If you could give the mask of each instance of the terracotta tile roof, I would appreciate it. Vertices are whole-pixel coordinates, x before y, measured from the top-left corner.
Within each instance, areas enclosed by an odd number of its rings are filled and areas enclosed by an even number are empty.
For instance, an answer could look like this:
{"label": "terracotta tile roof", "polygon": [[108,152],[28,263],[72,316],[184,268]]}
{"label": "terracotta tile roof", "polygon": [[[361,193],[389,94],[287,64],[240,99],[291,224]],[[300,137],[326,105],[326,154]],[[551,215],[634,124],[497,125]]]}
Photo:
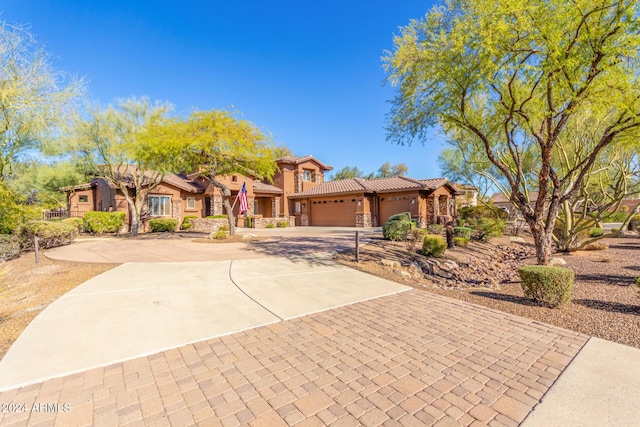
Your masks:
{"label": "terracotta tile roof", "polygon": [[285,156],[275,160],[278,163],[299,164],[307,161],[312,160],[319,164],[324,170],[331,170],[334,168],[327,164],[322,162],[315,158],[311,155],[299,157],[295,156]]}
{"label": "terracotta tile roof", "polygon": [[263,183],[258,181],[254,181],[253,184],[253,188],[254,192],[259,193],[272,193],[283,194],[283,190],[279,188],[269,184]]}
{"label": "terracotta tile roof", "polygon": [[[162,179],[163,182],[188,192],[193,193],[200,193],[204,191],[198,184],[186,177],[169,172],[165,172]],[[138,167],[134,165],[122,165],[118,168],[120,173],[125,175],[125,180],[128,176],[130,181],[131,174],[138,172]],[[144,178],[150,182],[155,176],[155,172],[147,169],[144,173]],[[114,186],[109,183],[109,187],[115,188]]]}
{"label": "terracotta tile roof", "polygon": [[324,182],[308,190],[290,195],[289,198],[310,197],[338,194],[366,192],[385,192],[409,190],[434,190],[446,184],[448,184],[455,188],[447,179],[441,178],[421,180],[405,177],[389,177],[385,178],[365,179],[358,178],[338,180]]}

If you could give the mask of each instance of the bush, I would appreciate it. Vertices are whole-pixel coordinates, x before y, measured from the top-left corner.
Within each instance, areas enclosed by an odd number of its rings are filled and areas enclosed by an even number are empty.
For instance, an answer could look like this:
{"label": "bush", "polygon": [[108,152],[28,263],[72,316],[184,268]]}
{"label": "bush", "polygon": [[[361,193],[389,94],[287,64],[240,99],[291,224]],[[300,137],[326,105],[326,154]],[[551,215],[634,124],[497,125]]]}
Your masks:
{"label": "bush", "polygon": [[409,212],[403,212],[390,216],[387,221],[389,222],[398,221],[407,222],[411,222],[411,216]]}
{"label": "bush", "polygon": [[454,227],[454,232],[455,236],[463,238],[470,240],[473,229],[469,227]]}
{"label": "bush", "polygon": [[266,228],[275,228],[275,225],[272,223],[268,223],[266,226]]}
{"label": "bush", "polygon": [[185,216],[183,219],[183,221],[181,227],[182,230],[187,230],[192,227],[192,223],[190,221],[191,219],[195,219],[199,217],[196,216]]}
{"label": "bush", "polygon": [[467,222],[472,226],[473,230],[471,237],[472,239],[480,241],[487,241],[492,238],[501,236],[504,232],[506,225],[505,221],[501,219],[481,218],[480,219],[470,220]]}
{"label": "bush", "polygon": [[124,224],[125,218],[125,212],[111,212],[89,211],[84,216],[84,222],[86,231],[100,235],[106,232],[111,233],[116,233],[121,229]]}
{"label": "bush", "polygon": [[0,234],[0,261],[5,261],[17,258],[19,256],[21,248],[20,241],[18,236],[7,234]]}
{"label": "bush", "polygon": [[209,215],[211,216],[206,216],[206,218],[218,218],[218,219],[222,218],[226,218],[229,216],[225,215]]}
{"label": "bush", "polygon": [[249,216],[247,216],[246,219],[246,224],[245,224],[247,228],[253,228],[253,217]]}
{"label": "bush", "polygon": [[75,227],[78,232],[79,233],[80,233],[84,232],[85,226],[84,220],[81,218],[75,217],[71,217],[73,218],[66,218],[61,221],[62,223],[66,223],[71,225]]}
{"label": "bush", "polygon": [[445,239],[441,236],[437,235],[426,235],[423,240],[422,254],[426,256],[441,257],[444,253],[447,247],[447,243]]}
{"label": "bush", "polygon": [[592,228],[589,233],[589,236],[592,237],[596,237],[601,236],[604,234],[605,230],[602,228]]}
{"label": "bush", "polygon": [[506,220],[508,217],[508,213],[502,209],[496,206],[478,205],[480,206],[463,207],[458,210],[459,216],[461,220],[474,219],[488,218],[493,219],[499,219]]}
{"label": "bush", "polygon": [[586,245],[585,245],[584,249],[590,251],[605,250],[609,248],[610,247],[606,244],[602,242],[593,242]]}
{"label": "bush", "polygon": [[470,238],[462,237],[455,237],[454,240],[455,246],[462,247],[467,247],[470,240]]}
{"label": "bush", "polygon": [[229,226],[227,225],[220,225],[217,231],[229,232]]}
{"label": "bush", "polygon": [[438,224],[431,224],[427,226],[427,231],[428,229],[429,234],[433,234],[438,235],[442,234],[444,230],[444,228],[442,225]]}
{"label": "bush", "polygon": [[570,301],[574,279],[574,272],[568,269],[552,266],[530,265],[521,267],[518,271],[521,280],[521,284],[525,297],[545,303],[552,307],[563,305]]}
{"label": "bush", "polygon": [[278,221],[277,223],[277,227],[280,228],[285,228],[289,226],[289,223],[286,221]]}
{"label": "bush", "polygon": [[222,229],[222,227],[214,233],[213,236],[214,239],[221,240],[227,239],[228,235],[227,231]]}
{"label": "bush", "polygon": [[177,219],[159,218],[149,219],[149,225],[152,232],[158,232],[175,231],[177,226]]}
{"label": "bush", "polygon": [[64,245],[71,243],[78,233],[77,228],[71,224],[60,221],[53,222],[49,221],[33,221],[19,227],[16,231],[19,235],[20,243],[23,250],[34,250],[34,238],[36,235],[39,239],[39,249],[46,249]]}
{"label": "bush", "polygon": [[610,214],[606,217],[603,220],[604,223],[619,222],[624,222],[628,214],[625,212],[621,211],[617,211]]}
{"label": "bush", "polygon": [[405,240],[408,234],[413,228],[413,223],[409,221],[403,221],[398,220],[394,221],[389,221],[382,225],[384,239],[396,241],[400,241]]}

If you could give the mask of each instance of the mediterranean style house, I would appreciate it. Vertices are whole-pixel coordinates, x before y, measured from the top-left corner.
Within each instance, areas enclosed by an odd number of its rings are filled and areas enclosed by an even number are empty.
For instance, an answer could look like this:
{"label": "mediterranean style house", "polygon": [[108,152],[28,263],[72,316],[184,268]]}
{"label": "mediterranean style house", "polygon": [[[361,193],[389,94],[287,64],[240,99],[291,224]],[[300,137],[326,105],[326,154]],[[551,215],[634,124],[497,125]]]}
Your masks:
{"label": "mediterranean style house", "polygon": [[[258,180],[252,177],[238,174],[217,178],[231,188],[231,204],[245,183],[250,210],[239,216],[238,203],[233,208],[240,227],[248,225],[247,218],[251,218],[251,227],[261,227],[273,221],[287,221],[290,225],[305,226],[338,226],[369,227],[381,225],[392,215],[401,212],[410,212],[413,218],[422,226],[434,223],[447,223],[456,213],[454,198],[458,191],[455,186],[444,178],[421,180],[405,177],[394,177],[365,180],[357,178],[325,182],[325,172],[334,169],[310,155],[302,157],[287,156],[276,160],[279,169],[271,183]],[[225,214],[220,190],[212,185],[209,181],[195,174],[178,174],[167,173],[149,195],[143,213],[143,225],[142,230],[146,230],[146,220],[153,218],[175,218],[180,225],[186,216],[201,218]],[[68,188],[68,203],[70,215],[78,217],[89,211],[121,211],[126,213],[126,224],[129,225],[129,209],[123,194],[119,189],[109,185],[105,180],[97,178],[86,184]]]}

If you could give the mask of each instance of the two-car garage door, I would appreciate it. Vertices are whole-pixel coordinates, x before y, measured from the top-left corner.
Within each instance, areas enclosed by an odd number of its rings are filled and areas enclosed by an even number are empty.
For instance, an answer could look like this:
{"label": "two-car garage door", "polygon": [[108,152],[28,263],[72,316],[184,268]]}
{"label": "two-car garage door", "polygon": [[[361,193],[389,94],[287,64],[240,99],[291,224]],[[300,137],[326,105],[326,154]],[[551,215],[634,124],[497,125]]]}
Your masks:
{"label": "two-car garage door", "polygon": [[357,203],[354,198],[344,198],[324,199],[310,201],[310,224],[314,226],[348,226],[352,227],[356,225],[356,213]]}

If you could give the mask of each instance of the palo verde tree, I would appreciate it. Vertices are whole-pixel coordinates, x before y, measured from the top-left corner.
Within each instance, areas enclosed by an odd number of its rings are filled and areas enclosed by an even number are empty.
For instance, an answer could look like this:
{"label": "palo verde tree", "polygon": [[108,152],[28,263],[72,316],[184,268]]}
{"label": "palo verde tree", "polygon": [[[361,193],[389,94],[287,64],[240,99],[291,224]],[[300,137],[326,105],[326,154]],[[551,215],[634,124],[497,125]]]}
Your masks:
{"label": "palo verde tree", "polygon": [[25,26],[14,26],[0,21],[0,183],[11,173],[13,163],[21,156],[40,149],[51,137],[55,130],[63,121],[73,107],[72,101],[83,92],[83,81],[66,78],[64,74],[53,67],[49,61],[49,56],[45,50],[38,46],[34,38]]}
{"label": "palo verde tree", "polygon": [[270,180],[278,169],[274,158],[283,151],[273,145],[268,137],[249,121],[238,119],[228,112],[219,110],[196,112],[187,118],[177,118],[149,127],[143,138],[146,142],[173,152],[176,162],[174,167],[181,170],[196,171],[221,191],[224,206],[228,217],[230,234],[235,234],[235,220],[231,204],[229,200],[231,193],[230,188],[219,178],[237,173],[260,179]]}
{"label": "palo verde tree", "polygon": [[368,179],[398,176],[405,176],[408,171],[408,167],[405,163],[400,163],[392,165],[388,162],[386,162],[378,169],[377,173],[373,173],[366,174],[357,167],[352,167],[346,166],[339,170],[333,175],[332,180],[348,179],[353,178],[359,178]]}
{"label": "palo verde tree", "polygon": [[141,136],[144,129],[164,119],[171,108],[170,104],[160,102],[152,103],[147,98],[131,99],[119,101],[118,107],[110,106],[105,109],[92,109],[87,118],[77,117],[70,132],[70,150],[79,156],[86,169],[85,173],[104,180],[122,192],[129,207],[131,232],[135,237],[138,233],[141,215],[148,195],[161,181],[165,172],[174,163],[173,154],[163,147],[154,145],[152,141],[141,140]]}
{"label": "palo verde tree", "polygon": [[[534,237],[538,264],[547,264],[551,260],[553,232],[558,213],[563,203],[573,197],[603,150],[636,133],[639,125],[640,89],[638,78],[639,31],[640,27],[639,3],[634,0],[533,0],[526,2],[498,0],[450,0],[436,7],[422,19],[411,21],[394,40],[395,48],[384,57],[389,82],[397,88],[388,124],[389,138],[397,143],[425,142],[429,127],[439,124],[448,132],[458,132],[465,137],[458,139],[484,155],[499,172],[507,185],[511,202],[520,210]],[[597,117],[603,124],[598,135],[589,147],[576,154],[572,167],[561,171],[554,162],[561,154],[558,146],[567,127],[575,117]],[[534,176],[539,198],[531,205],[527,197],[528,176]],[[534,170],[526,170],[526,159],[537,159]]]}

